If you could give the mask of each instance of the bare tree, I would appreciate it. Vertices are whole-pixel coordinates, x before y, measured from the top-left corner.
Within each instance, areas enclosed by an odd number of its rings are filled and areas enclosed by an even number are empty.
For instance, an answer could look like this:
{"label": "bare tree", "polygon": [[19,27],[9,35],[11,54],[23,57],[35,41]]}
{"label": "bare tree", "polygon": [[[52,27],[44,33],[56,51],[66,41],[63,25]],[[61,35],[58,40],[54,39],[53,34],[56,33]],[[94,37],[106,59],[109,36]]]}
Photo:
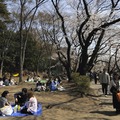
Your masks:
{"label": "bare tree", "polygon": [[[118,7],[119,0],[115,1],[111,0],[112,1],[104,1],[106,0],[97,1],[97,4],[94,3],[94,0],[88,1],[84,0],[80,0],[78,1],[74,1],[72,2],[74,6],[73,6],[76,12],[76,17],[75,15],[73,16],[77,18],[75,19],[74,17],[74,22],[78,23],[76,24],[78,25],[74,26],[74,29],[76,29],[76,33],[74,33],[77,37],[78,43],[79,49],[80,47],[80,52],[79,63],[77,71],[78,72],[82,75],[85,75],[88,70],[89,72],[94,65],[94,64],[98,56],[98,53],[102,47],[105,49],[106,49],[107,45],[104,48],[101,44],[103,43],[106,33],[110,27],[120,22],[120,19],[118,14],[117,16],[117,12],[119,12],[119,5]],[[68,34],[70,34],[67,29],[69,29],[66,25],[65,15],[64,17],[63,13],[60,8],[60,2],[64,2],[63,1],[57,0],[51,0],[55,9],[57,14],[59,17],[61,21],[61,28],[67,44],[67,57],[66,61],[63,62],[66,63],[67,63],[67,68],[70,69],[71,69],[71,62],[70,55],[71,45],[72,43],[68,36]],[[89,55],[89,51],[92,45],[93,46],[94,46],[91,52],[91,55]],[[71,16],[73,15],[71,12]],[[105,50],[107,51],[110,49]],[[59,55],[61,54],[63,56],[60,52]],[[94,4],[94,8],[93,6]]]}
{"label": "bare tree", "polygon": [[[20,69],[19,82],[23,81],[22,80],[23,74],[23,70],[25,55],[26,47],[28,39],[28,34],[31,28],[32,24],[34,20],[34,18],[40,5],[41,5],[47,0],[33,0],[35,1],[27,0],[19,0],[20,9],[19,18],[19,30],[20,46]],[[24,37],[23,35],[23,31],[25,31]],[[32,2],[33,4],[31,5],[30,3]],[[30,5],[32,7],[27,7]]]}

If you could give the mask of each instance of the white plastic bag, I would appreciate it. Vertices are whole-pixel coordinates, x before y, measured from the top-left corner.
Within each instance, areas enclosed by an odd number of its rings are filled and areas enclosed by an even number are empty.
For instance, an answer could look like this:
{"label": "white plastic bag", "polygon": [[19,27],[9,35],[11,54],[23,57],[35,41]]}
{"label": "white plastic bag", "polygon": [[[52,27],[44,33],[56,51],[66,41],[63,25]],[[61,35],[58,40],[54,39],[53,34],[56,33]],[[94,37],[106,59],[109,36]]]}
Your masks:
{"label": "white plastic bag", "polygon": [[8,106],[4,106],[4,107],[0,109],[3,116],[4,115],[11,115],[13,112],[13,110],[11,106],[10,105]]}

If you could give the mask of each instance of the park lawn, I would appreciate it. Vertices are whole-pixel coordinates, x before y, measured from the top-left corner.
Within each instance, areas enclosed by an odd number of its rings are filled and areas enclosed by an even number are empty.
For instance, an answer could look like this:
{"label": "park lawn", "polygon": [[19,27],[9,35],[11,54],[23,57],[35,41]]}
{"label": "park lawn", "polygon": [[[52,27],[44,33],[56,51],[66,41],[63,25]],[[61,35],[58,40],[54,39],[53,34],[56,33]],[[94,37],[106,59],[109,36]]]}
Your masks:
{"label": "park lawn", "polygon": [[[23,82],[19,83],[21,84],[10,86],[0,86],[0,95],[4,90],[8,90],[9,91],[9,95],[8,99],[10,103],[14,103],[14,93],[21,91],[22,88],[24,87],[28,89],[29,91],[31,87],[35,87],[35,83],[28,83],[24,82],[25,79],[26,81],[26,77],[23,78],[23,80],[24,78]],[[22,118],[23,117],[2,117],[4,118],[0,118],[0,120],[9,120],[7,119],[12,120],[17,120],[21,119],[24,120],[26,118],[26,120],[27,120],[27,117]],[[19,82],[17,81],[20,81],[18,79],[20,78],[16,77],[13,77],[15,81]],[[30,116],[29,115],[28,120],[32,120],[34,116]]]}
{"label": "park lawn", "polygon": [[[38,102],[39,102],[43,105],[42,106],[43,111],[46,109],[47,111],[46,107],[47,105],[55,103],[55,104],[60,102],[64,102],[65,97],[64,95],[64,99],[61,99],[62,96],[60,96],[61,92],[47,92],[41,91],[43,92],[34,92],[34,93],[37,98]],[[25,82],[26,78],[25,76],[23,82],[19,83],[18,85],[8,86],[4,86],[2,87],[1,85],[0,89],[1,87],[0,91],[0,95],[4,90],[8,90],[10,92],[9,95],[8,99],[10,103],[14,103],[14,93],[21,91],[22,88],[27,88],[29,91],[31,88],[35,88],[35,83],[33,82]],[[44,120],[51,118],[52,120],[54,117],[52,114],[51,117],[49,116],[49,112],[43,112],[43,114],[40,116],[36,116],[38,117],[34,116],[18,117],[4,117],[0,118],[0,120],[20,120],[18,119],[23,120],[34,120],[38,119],[38,120],[42,119],[40,120],[44,119],[45,116],[47,118]],[[18,79],[18,77],[14,77],[14,80],[18,82],[19,77]],[[49,108],[48,111],[50,110]]]}
{"label": "park lawn", "polygon": [[[0,120],[106,120],[111,120],[116,119],[114,120],[119,120],[119,115],[117,116],[115,115],[114,110],[112,107],[112,106],[111,102],[106,104],[102,104],[105,102],[110,102],[108,101],[104,101],[102,98],[102,101],[95,99],[92,99],[92,97],[89,97],[85,96],[82,98],[79,93],[78,94],[75,90],[71,91],[75,86],[70,83],[65,82],[67,83],[64,84],[67,91],[63,92],[55,91],[57,92],[43,92],[45,91],[39,92],[34,92],[34,93],[37,98],[38,102],[40,102],[42,105],[42,115],[40,116],[34,116],[16,117],[6,117],[0,118]],[[31,82],[24,82],[24,81],[18,85],[1,87],[0,92],[1,93],[5,90],[9,90],[10,94],[9,96],[9,100],[10,102],[14,102],[14,96],[13,98],[14,93],[19,91],[24,87],[28,88],[30,91],[30,88],[34,88],[35,87],[35,83]],[[101,97],[97,98],[99,99]],[[106,99],[105,97],[104,99]]]}

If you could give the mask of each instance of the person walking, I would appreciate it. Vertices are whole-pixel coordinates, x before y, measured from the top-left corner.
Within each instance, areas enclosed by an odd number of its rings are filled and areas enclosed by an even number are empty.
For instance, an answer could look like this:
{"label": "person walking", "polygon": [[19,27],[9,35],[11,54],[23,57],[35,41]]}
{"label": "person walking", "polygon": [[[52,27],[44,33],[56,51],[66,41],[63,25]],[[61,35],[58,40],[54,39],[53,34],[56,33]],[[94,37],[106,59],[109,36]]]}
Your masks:
{"label": "person walking", "polygon": [[105,96],[107,96],[108,92],[107,94],[108,90],[108,86],[110,83],[110,78],[109,74],[108,74],[106,69],[104,68],[102,73],[100,75],[100,82],[102,86],[102,91]]}

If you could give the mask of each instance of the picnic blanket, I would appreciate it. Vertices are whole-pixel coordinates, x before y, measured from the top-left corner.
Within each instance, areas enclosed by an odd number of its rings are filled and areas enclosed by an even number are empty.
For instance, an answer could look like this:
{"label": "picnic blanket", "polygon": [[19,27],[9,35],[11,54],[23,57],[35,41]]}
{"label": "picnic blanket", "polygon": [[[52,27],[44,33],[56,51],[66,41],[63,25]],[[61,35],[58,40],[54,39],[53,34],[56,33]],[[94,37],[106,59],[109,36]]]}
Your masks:
{"label": "picnic blanket", "polygon": [[[7,117],[14,116],[12,117],[16,116],[20,116],[18,117],[22,116],[20,117],[31,115],[29,114],[24,114],[19,112],[21,111],[16,111],[18,112],[14,112],[9,116],[0,116],[3,117]],[[39,102],[37,112],[36,112],[32,115],[39,116],[42,114],[42,106]],[[13,111],[14,110],[14,106],[12,106]]]}
{"label": "picnic blanket", "polygon": [[39,80],[41,84],[42,83],[44,84],[48,82],[45,80]]}

